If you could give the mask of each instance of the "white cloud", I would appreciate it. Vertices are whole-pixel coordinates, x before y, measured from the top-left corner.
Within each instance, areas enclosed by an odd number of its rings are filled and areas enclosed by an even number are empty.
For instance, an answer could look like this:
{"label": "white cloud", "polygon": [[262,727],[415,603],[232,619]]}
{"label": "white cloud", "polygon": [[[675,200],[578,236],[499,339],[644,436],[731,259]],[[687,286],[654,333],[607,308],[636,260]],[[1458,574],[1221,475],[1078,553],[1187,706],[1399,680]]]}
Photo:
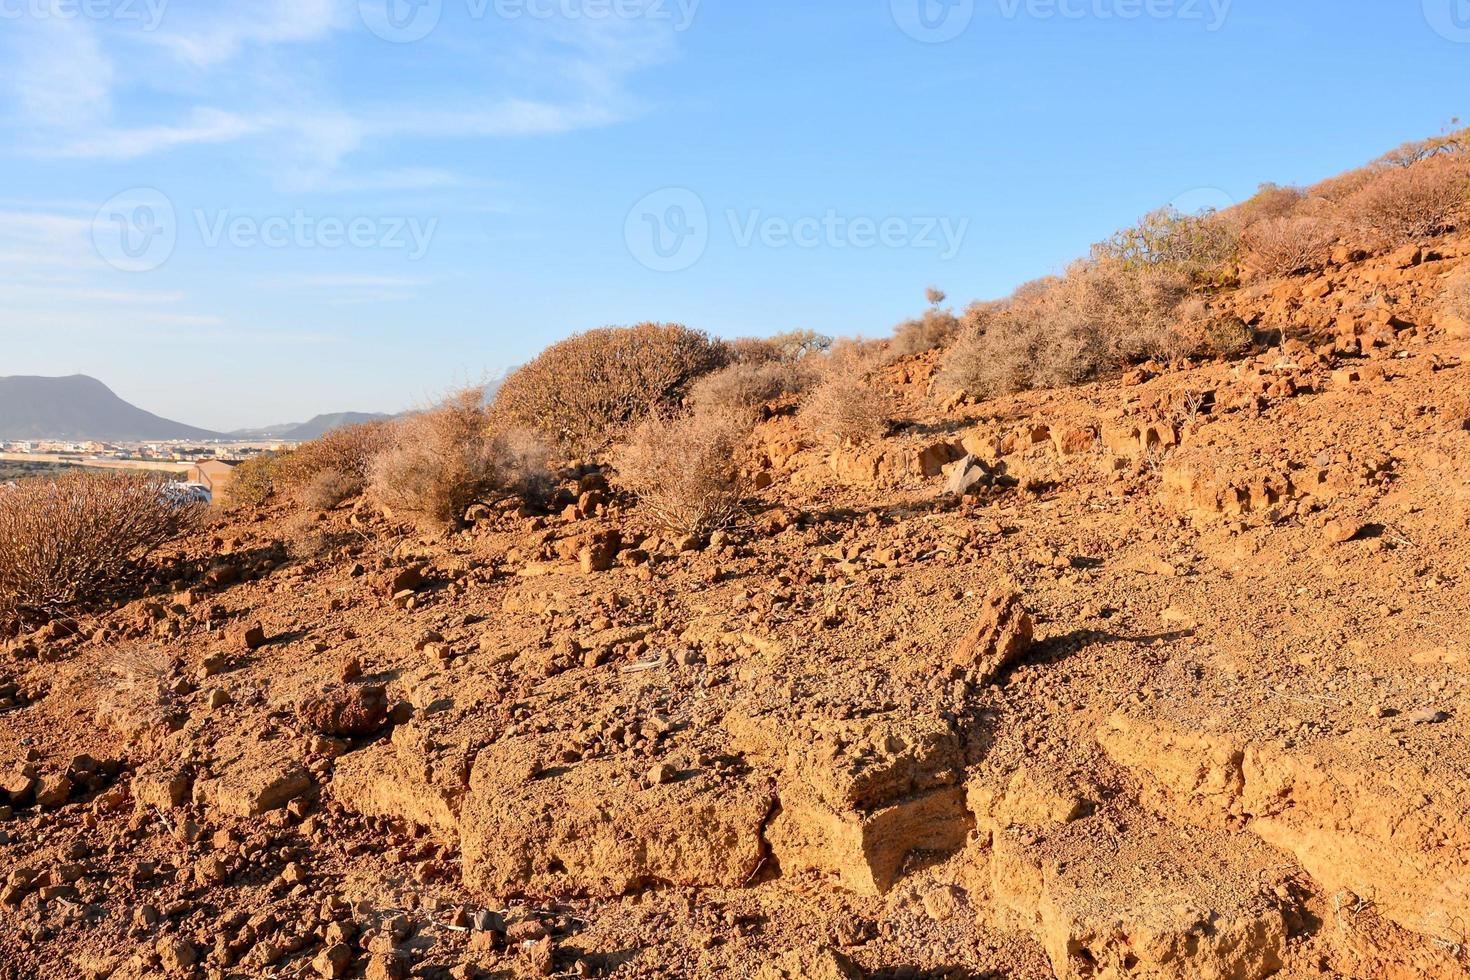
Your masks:
{"label": "white cloud", "polygon": [[53,16],[6,23],[10,68],[5,74],[21,121],[28,125],[48,128],[83,126],[107,118],[111,111],[115,69],[94,26],[86,21]]}
{"label": "white cloud", "polygon": [[[335,31],[353,25],[349,0],[245,0],[231,9],[225,4],[202,4],[190,10],[171,8],[163,30],[144,37],[194,68],[211,68],[236,59],[246,47],[308,43],[323,40]],[[182,29],[176,26],[181,19],[186,22]]]}
{"label": "white cloud", "polygon": [[264,131],[260,124],[230,113],[211,109],[195,110],[189,121],[181,125],[157,125],[133,129],[102,127],[88,130],[46,151],[44,155],[120,160],[130,160],[182,146],[203,143],[229,143]]}

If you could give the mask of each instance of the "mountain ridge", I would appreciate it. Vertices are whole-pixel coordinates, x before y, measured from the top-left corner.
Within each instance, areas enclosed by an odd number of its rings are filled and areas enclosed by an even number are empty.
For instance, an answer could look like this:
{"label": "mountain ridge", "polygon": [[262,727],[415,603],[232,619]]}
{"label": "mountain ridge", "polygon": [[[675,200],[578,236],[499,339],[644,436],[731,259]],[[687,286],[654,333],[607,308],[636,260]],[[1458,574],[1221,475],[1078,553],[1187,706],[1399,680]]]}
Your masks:
{"label": "mountain ridge", "polygon": [[162,417],[126,402],[101,381],[86,375],[77,374],[63,377],[24,375],[0,377],[0,437],[11,439],[61,439],[99,441],[137,441],[182,439],[217,440],[226,438],[224,434]]}

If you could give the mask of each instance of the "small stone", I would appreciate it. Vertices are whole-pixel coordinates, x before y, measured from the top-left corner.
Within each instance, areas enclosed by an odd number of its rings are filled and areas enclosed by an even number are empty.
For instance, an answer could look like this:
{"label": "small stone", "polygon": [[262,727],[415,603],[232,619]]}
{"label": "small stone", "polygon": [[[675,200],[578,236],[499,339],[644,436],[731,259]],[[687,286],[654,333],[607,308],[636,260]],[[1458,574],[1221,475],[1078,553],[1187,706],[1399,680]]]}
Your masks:
{"label": "small stone", "polygon": [[35,800],[38,805],[44,807],[59,807],[65,804],[70,797],[73,787],[71,779],[64,774],[57,774],[42,778],[35,792]]}
{"label": "small stone", "polygon": [[364,976],[366,980],[403,980],[407,975],[407,968],[404,959],[396,953],[386,952],[380,952],[373,955],[369,961]]}
{"label": "small stone", "polygon": [[385,688],[381,685],[353,685],[329,688],[304,698],[298,706],[298,715],[305,724],[317,733],[324,736],[353,738],[369,735],[381,728],[388,716],[388,703]]}
{"label": "small stone", "polygon": [[348,974],[353,956],[351,948],[341,942],[326,946],[312,961],[313,968],[323,977],[333,980],[344,977]]}
{"label": "small stone", "polygon": [[526,963],[528,970],[532,976],[550,977],[554,972],[554,965],[556,949],[554,941],[549,936],[540,940],[526,948]]}
{"label": "small stone", "polygon": [[1449,720],[1450,716],[1446,711],[1431,709],[1422,709],[1409,714],[1406,719],[1410,724],[1419,725],[1439,724]]}
{"label": "small stone", "polygon": [[210,855],[201,860],[196,867],[195,872],[196,880],[201,884],[217,884],[224,881],[228,876],[228,868],[224,860],[219,855]]}
{"label": "small stone", "polygon": [[674,777],[674,772],[671,766],[661,763],[654,766],[648,773],[646,778],[649,785],[654,786],[664,785],[670,783]]}
{"label": "small stone", "polygon": [[167,972],[181,972],[191,969],[196,962],[197,952],[193,945],[180,937],[170,936],[160,939],[156,947],[156,952],[160,960],[160,967]]}
{"label": "small stone", "polygon": [[240,643],[245,649],[253,651],[265,645],[267,641],[267,636],[261,623],[255,622],[244,627],[240,634]]}

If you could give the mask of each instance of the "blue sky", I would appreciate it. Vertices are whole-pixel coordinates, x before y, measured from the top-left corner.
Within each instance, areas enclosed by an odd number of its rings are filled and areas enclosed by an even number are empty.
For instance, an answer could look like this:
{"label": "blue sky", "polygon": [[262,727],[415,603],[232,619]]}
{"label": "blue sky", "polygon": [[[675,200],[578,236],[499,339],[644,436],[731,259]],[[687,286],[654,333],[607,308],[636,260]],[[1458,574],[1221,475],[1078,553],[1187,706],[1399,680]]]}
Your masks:
{"label": "blue sky", "polygon": [[1405,140],[1437,132],[1463,110],[1470,55],[1469,0],[573,0],[0,0],[0,374],[94,374],[135,404],[197,425],[231,429],[343,410],[400,410],[514,365],[567,334],[605,324],[671,319],[727,337],[808,327],[834,334],[879,334],[922,307],[924,286],[941,285],[957,306],[1059,269],[1094,241],[1160,203],[1220,204],[1248,196],[1260,181],[1308,182],[1358,164]]}

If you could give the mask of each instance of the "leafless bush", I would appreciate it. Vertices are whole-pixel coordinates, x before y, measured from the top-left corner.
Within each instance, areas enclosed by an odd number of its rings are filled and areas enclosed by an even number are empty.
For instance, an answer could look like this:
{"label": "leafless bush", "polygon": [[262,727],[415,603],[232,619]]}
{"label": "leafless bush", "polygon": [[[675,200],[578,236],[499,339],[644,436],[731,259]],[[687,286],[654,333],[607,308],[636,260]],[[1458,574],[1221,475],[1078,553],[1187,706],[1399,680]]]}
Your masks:
{"label": "leafless bush", "polygon": [[444,527],[458,524],[470,504],[512,479],[506,468],[507,459],[502,441],[494,435],[483,402],[483,388],[471,388],[456,394],[437,407],[405,418],[394,424],[387,447],[374,458],[370,470],[370,488],[373,496],[393,513],[404,515],[425,526]]}
{"label": "leafless bush", "polygon": [[1283,276],[1324,267],[1340,232],[1336,223],[1326,218],[1313,216],[1269,218],[1259,221],[1249,227],[1244,234],[1244,242],[1248,251],[1248,262],[1267,276]]}
{"label": "leafless bush", "polygon": [[1470,130],[1454,128],[1459,120],[1454,120],[1441,135],[1419,140],[1410,141],[1387,153],[1374,162],[1374,166],[1386,168],[1405,168],[1412,167],[1421,162],[1442,155],[1464,152],[1470,137]]}
{"label": "leafless bush", "polygon": [[1450,154],[1430,158],[1406,167],[1386,168],[1344,202],[1345,214],[1373,244],[1390,247],[1416,242],[1451,231],[1463,212],[1470,189],[1470,174],[1464,154]]}
{"label": "leafless bush", "polygon": [[172,491],[165,482],[143,474],[104,474],[73,471],[52,480],[29,480],[0,490],[0,621],[24,624],[55,618],[80,606],[107,600],[124,588],[143,559],[200,520],[201,506]]}
{"label": "leafless bush", "polygon": [[810,437],[827,445],[862,444],[878,440],[886,433],[894,408],[891,397],[870,380],[859,366],[864,358],[855,352],[848,363],[828,373],[825,379],[810,392],[799,413],[800,424]]}
{"label": "leafless bush", "polygon": [[811,384],[812,372],[804,367],[782,361],[735,364],[703,377],[692,386],[688,401],[695,411],[741,418],[757,417],[764,407],[785,397],[805,391]]}
{"label": "leafless bush", "polygon": [[373,460],[390,444],[393,423],[376,421],[337,429],[297,447],[294,451],[278,460],[274,473],[275,485],[290,492],[303,506],[319,509],[328,509],[365,491]]}
{"label": "leafless bush", "polygon": [[677,406],[695,379],[727,364],[730,356],[726,346],[702,333],[678,325],[649,323],[633,327],[593,330],[549,347],[534,360],[510,375],[496,394],[494,415],[501,427],[535,430],[570,452],[584,453],[602,448],[624,428],[656,410]]}
{"label": "leafless bush", "polygon": [[665,529],[682,534],[704,534],[731,525],[737,517],[744,488],[741,476],[741,454],[748,429],[740,420],[709,411],[668,417],[652,416],[636,427],[617,455],[619,481],[637,497],[640,503]]}
{"label": "leafless bush", "polygon": [[173,659],[162,649],[151,646],[126,646],[115,649],[96,679],[98,693],[96,713],[96,723],[121,732],[131,738],[138,738],[166,724],[176,705],[176,699],[170,687],[173,669]]}

